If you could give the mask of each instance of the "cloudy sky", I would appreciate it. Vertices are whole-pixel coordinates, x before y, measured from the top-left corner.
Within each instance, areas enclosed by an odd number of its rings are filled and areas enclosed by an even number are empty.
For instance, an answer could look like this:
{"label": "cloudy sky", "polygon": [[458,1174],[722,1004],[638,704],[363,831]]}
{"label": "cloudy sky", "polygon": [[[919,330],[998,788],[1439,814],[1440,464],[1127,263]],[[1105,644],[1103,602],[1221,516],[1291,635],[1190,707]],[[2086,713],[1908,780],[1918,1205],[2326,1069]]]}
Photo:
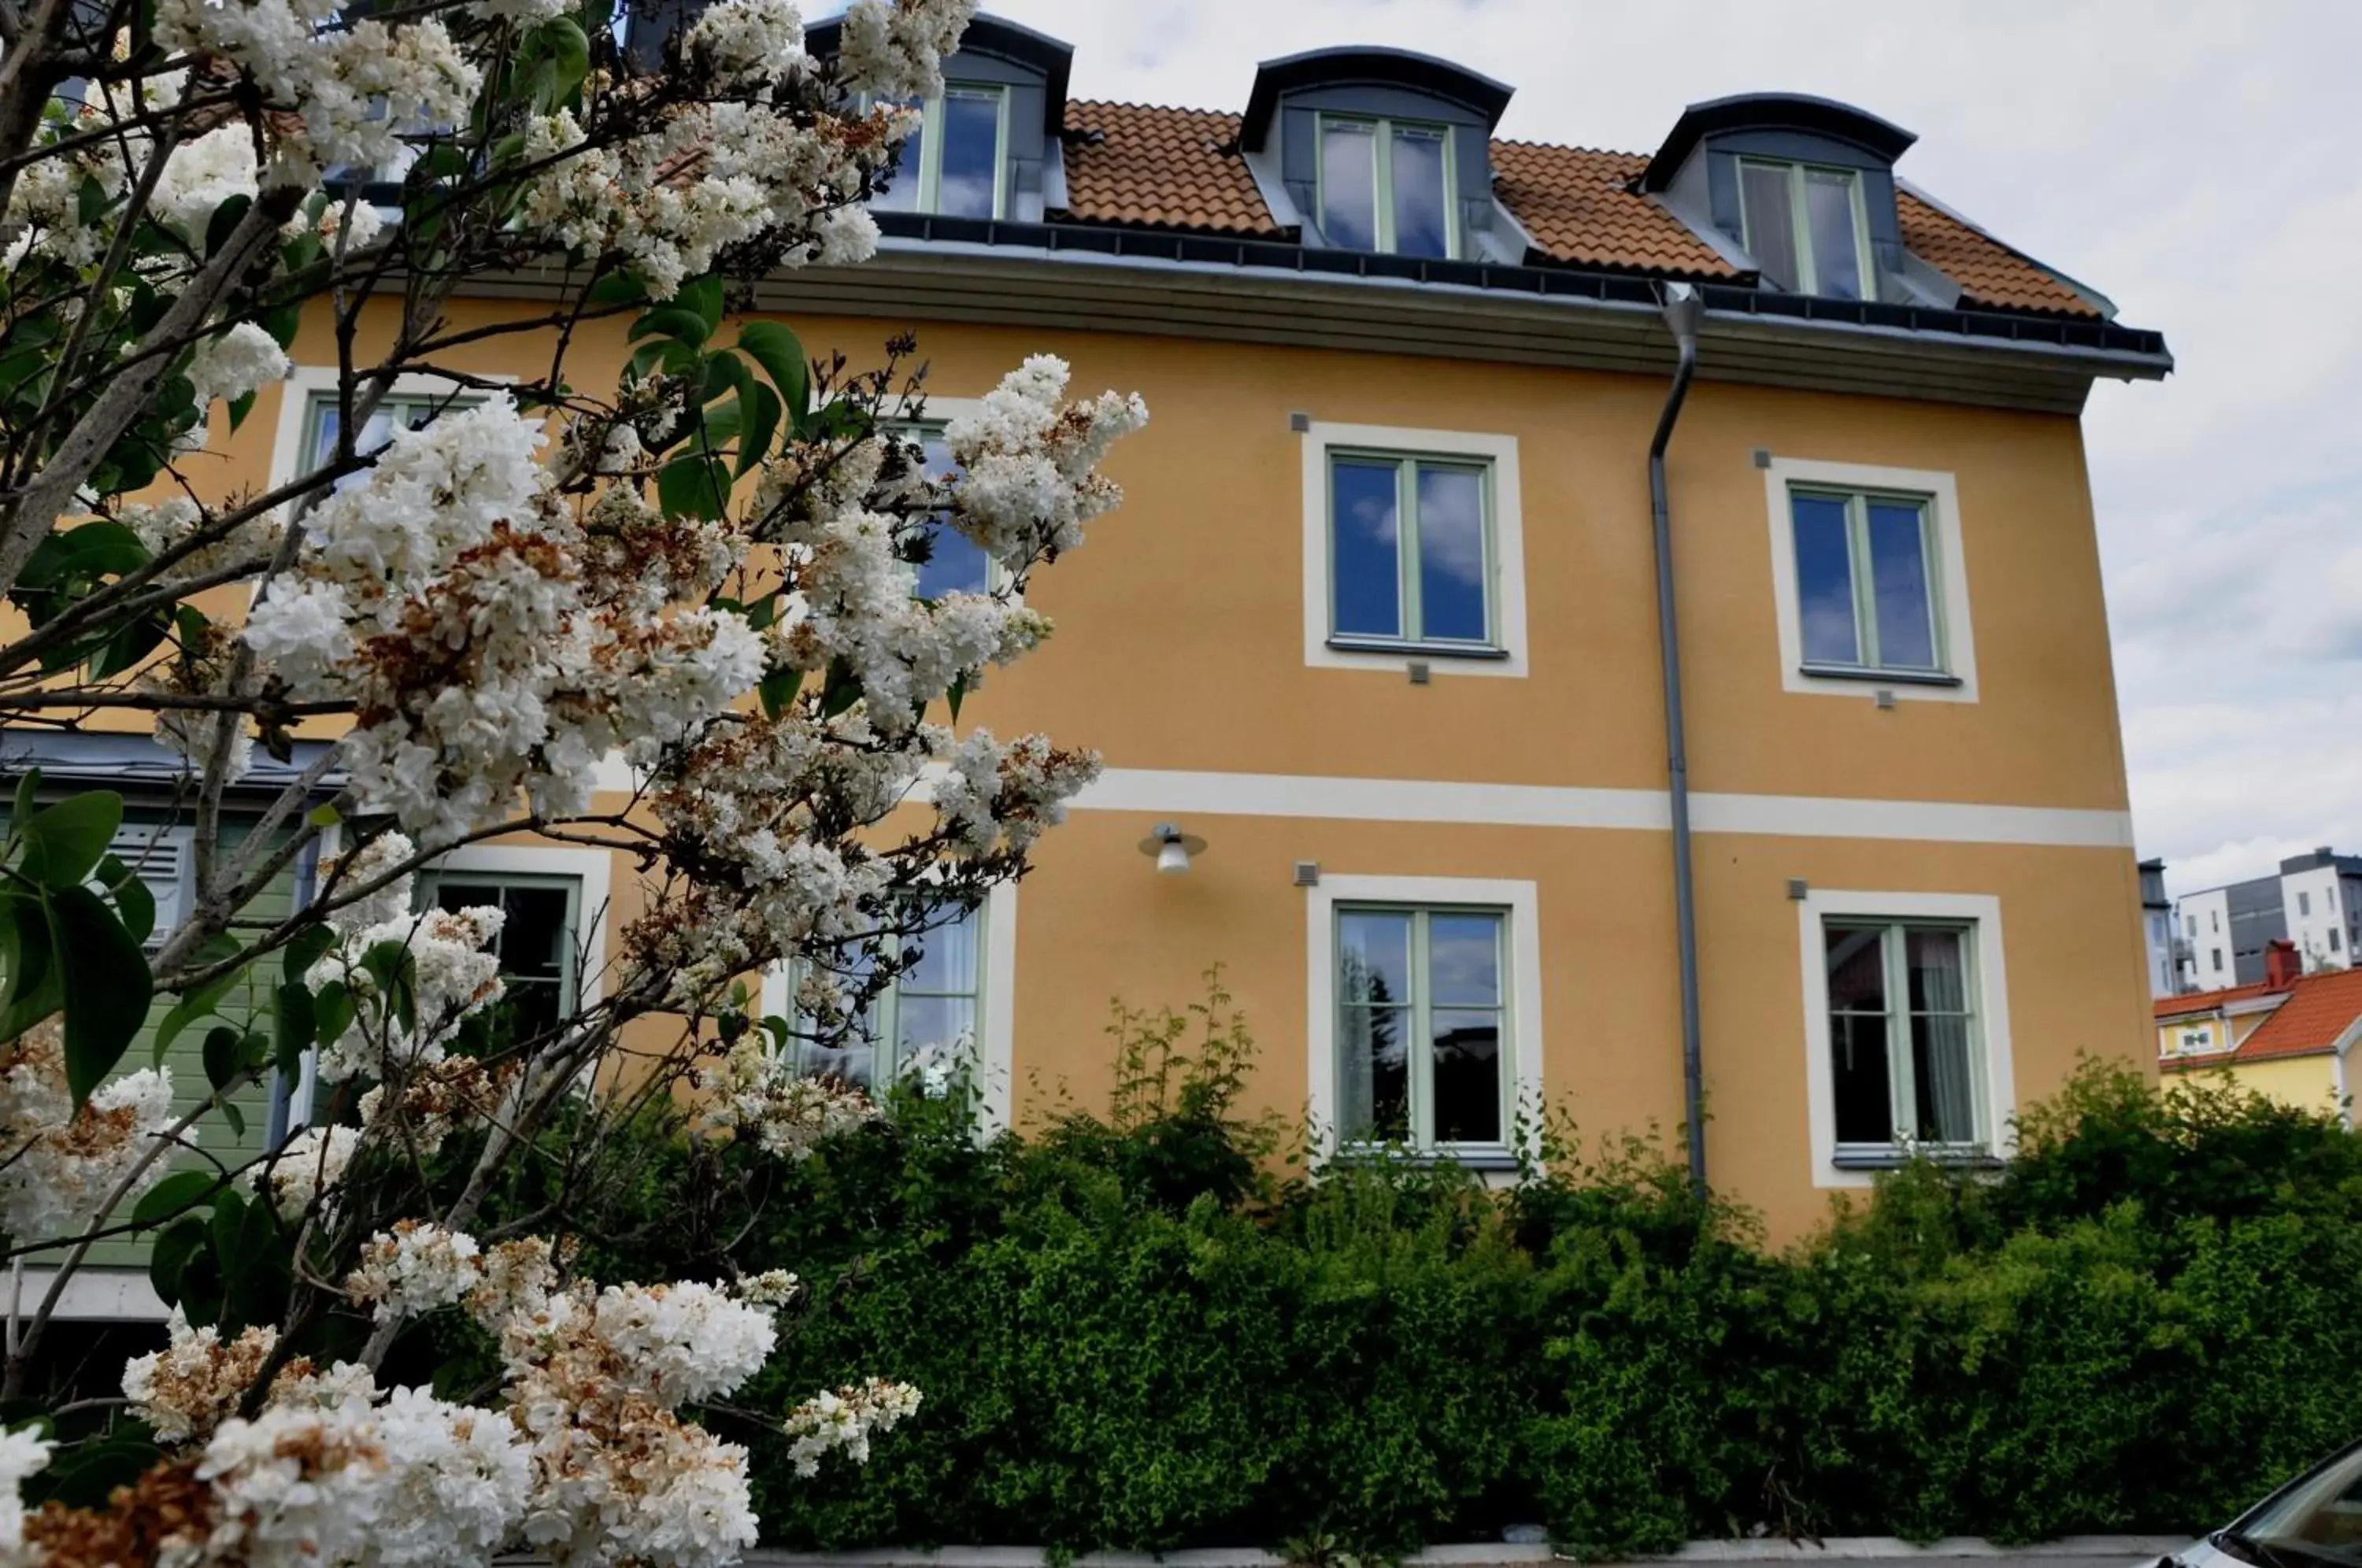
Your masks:
{"label": "cloudy sky", "polygon": [[2177,893],[2271,869],[2278,856],[2325,843],[2362,854],[2362,289],[2350,277],[2362,250],[2362,0],[1917,0],[1888,7],[1841,0],[988,0],[988,8],[1073,42],[1075,95],[1210,107],[1242,105],[1257,59],[1341,42],[1385,42],[1445,55],[1517,86],[1503,135],[1639,151],[1653,148],[1686,102],[1747,90],[1795,89],[1853,102],[1920,133],[1900,171],[1957,209],[2113,297],[2125,322],[2164,330],[2180,368],[2167,383],[2098,387],[2087,420],[2138,840],[2144,854],[2166,856]]}

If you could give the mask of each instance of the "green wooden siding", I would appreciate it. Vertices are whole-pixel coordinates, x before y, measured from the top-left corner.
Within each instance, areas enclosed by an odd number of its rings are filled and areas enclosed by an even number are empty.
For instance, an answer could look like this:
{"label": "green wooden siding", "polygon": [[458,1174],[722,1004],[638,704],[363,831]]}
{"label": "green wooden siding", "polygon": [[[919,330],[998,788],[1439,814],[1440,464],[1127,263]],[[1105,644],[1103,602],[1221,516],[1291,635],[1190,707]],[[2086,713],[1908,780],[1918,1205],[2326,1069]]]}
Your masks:
{"label": "green wooden siding", "polygon": [[[233,1169],[263,1152],[268,1132],[270,1091],[267,1078],[234,1097],[244,1120],[243,1131],[234,1132],[228,1121],[217,1111],[204,1118],[192,1129],[201,1148]],[[163,1056],[171,1072],[176,1114],[184,1114],[207,1099],[210,1090],[203,1059],[204,1039],[215,1020],[184,1027]],[[220,1011],[231,1021],[248,1020],[268,1028],[273,987],[281,971],[276,955],[255,966],[224,999]],[[296,867],[291,863],[240,913],[232,932],[251,935],[285,919],[294,909]],[[116,1069],[118,1075],[155,1064],[154,1040],[160,1024],[179,999],[160,992],[151,1004],[147,1024]],[[85,1261],[88,1266],[147,1267],[149,1242],[147,1238],[123,1237],[94,1242]],[[167,820],[161,813],[127,807],[125,827],[153,826]],[[210,1161],[185,1150],[171,1156],[172,1169],[210,1167]],[[226,821],[223,832],[226,849],[243,840],[249,824]],[[53,1262],[58,1254],[43,1253],[27,1259],[32,1266]],[[127,1217],[119,1210],[113,1222]]]}

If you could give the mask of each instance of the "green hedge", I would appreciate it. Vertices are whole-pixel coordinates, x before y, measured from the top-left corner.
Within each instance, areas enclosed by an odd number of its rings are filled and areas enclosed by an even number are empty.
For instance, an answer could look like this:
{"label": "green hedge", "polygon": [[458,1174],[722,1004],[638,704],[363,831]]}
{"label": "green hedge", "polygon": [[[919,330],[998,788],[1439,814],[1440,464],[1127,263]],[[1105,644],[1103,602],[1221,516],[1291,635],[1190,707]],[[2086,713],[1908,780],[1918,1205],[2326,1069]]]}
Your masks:
{"label": "green hedge", "polygon": [[1664,1550],[1689,1537],[1770,1531],[2036,1539],[2079,1531],[2191,1531],[2215,1524],[2362,1427],[2362,1149],[2335,1121],[2217,1088],[2155,1088],[2095,1067],[2024,1123],[2021,1154],[1995,1177],[1908,1169],[1802,1246],[1766,1250],[1743,1213],[1693,1199],[1678,1169],[1644,1144],[1579,1161],[1559,1138],[1547,1171],[1497,1194],[1459,1172],[1368,1166],[1295,1178],[1277,1130],[1231,1119],[1247,1042],[1217,1009],[1195,1045],[1172,1020],[1121,1019],[1125,1087],[1109,1116],[1069,1115],[1038,1138],[972,1142],[954,1105],[919,1100],[798,1165],[750,1165],[741,1151],[684,1151],[651,1182],[636,1222],[613,1225],[595,1273],[647,1277],[789,1265],[813,1287],[769,1370],[736,1404],[778,1410],[819,1387],[877,1373],[921,1385],[926,1405],[860,1468],[835,1463],[807,1482],[753,1423],[710,1418],[753,1448],[767,1543],[793,1549],[1034,1541],[1073,1551],[1263,1543],[1308,1561],[1397,1551],[1531,1522],[1587,1554]]}

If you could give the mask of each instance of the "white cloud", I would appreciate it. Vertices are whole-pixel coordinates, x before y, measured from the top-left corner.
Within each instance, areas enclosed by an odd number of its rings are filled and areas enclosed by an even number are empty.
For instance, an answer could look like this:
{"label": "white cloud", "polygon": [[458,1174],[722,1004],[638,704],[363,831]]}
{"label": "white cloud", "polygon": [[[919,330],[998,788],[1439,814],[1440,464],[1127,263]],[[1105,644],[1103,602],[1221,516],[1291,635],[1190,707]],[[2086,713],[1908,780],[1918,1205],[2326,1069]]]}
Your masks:
{"label": "white cloud", "polygon": [[2279,855],[2326,843],[2362,851],[2362,294],[2342,278],[2362,249],[2362,165],[2355,138],[2353,61],[2362,58],[2362,6],[2348,0],[2246,0],[2237,6],[2136,0],[1931,0],[1879,8],[1850,0],[1658,0],[1641,6],[1544,0],[990,0],[994,10],[1074,43],[1076,95],[1209,107],[1243,105],[1257,59],[1349,42],[1391,43],[1444,56],[1517,86],[1504,135],[1639,151],[1653,148],[1686,102],[1749,90],[1803,90],[1849,101],[1921,134],[1901,170],[1919,186],[2114,299],[2127,322],[2165,331],[2180,369],[2165,385],[2100,386],[2085,421],[2142,852],[2168,856],[2180,889],[2269,870]]}

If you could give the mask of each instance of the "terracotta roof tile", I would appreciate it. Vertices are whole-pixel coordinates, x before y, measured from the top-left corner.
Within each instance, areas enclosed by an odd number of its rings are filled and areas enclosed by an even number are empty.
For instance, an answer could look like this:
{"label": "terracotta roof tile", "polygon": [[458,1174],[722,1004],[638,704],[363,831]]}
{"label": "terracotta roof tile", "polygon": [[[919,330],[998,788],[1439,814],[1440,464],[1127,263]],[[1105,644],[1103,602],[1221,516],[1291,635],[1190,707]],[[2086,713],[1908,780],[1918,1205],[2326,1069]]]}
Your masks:
{"label": "terracotta roof tile", "polygon": [[1897,191],[1898,219],[1905,248],[1960,284],[1971,304],[2095,318],[2101,315],[2079,292],[2024,257],[1976,229],[1943,213],[1907,192]]}
{"label": "terracotta roof tile", "polygon": [[1495,141],[1496,195],[1527,229],[1538,247],[1555,259],[1572,264],[1636,270],[1704,278],[1733,279],[1740,273],[1668,211],[1629,190],[1629,183],[1648,161],[1644,156],[1511,141]]}
{"label": "terracotta roof tile", "polygon": [[[1235,148],[1241,116],[1225,112],[1075,100],[1065,107],[1067,204],[1051,216],[1073,221],[1273,238],[1286,238]],[[1665,209],[1629,189],[1646,156],[1512,141],[1495,142],[1496,193],[1548,257],[1569,265],[1709,279],[1735,279],[1742,273]],[[2003,244],[1905,192],[1898,192],[1898,215],[1906,248],[1958,282],[1971,306],[2096,318],[2100,314],[2078,291]]]}
{"label": "terracotta roof tile", "polygon": [[2153,1016],[2159,1020],[2214,1010],[2228,1003],[2262,996],[2270,988],[2266,982],[2259,981],[2219,989],[2154,999]]}
{"label": "terracotta roof tile", "polygon": [[1235,146],[1242,118],[1235,114],[1076,100],[1065,106],[1067,215],[1078,221],[1275,237],[1282,237],[1242,157],[1217,149]]}
{"label": "terracotta roof tile", "polygon": [[2232,1058],[2235,1063],[2327,1052],[2362,1014],[2362,970],[2342,970],[2302,976],[2292,985],[2287,1000],[2237,1048]]}

